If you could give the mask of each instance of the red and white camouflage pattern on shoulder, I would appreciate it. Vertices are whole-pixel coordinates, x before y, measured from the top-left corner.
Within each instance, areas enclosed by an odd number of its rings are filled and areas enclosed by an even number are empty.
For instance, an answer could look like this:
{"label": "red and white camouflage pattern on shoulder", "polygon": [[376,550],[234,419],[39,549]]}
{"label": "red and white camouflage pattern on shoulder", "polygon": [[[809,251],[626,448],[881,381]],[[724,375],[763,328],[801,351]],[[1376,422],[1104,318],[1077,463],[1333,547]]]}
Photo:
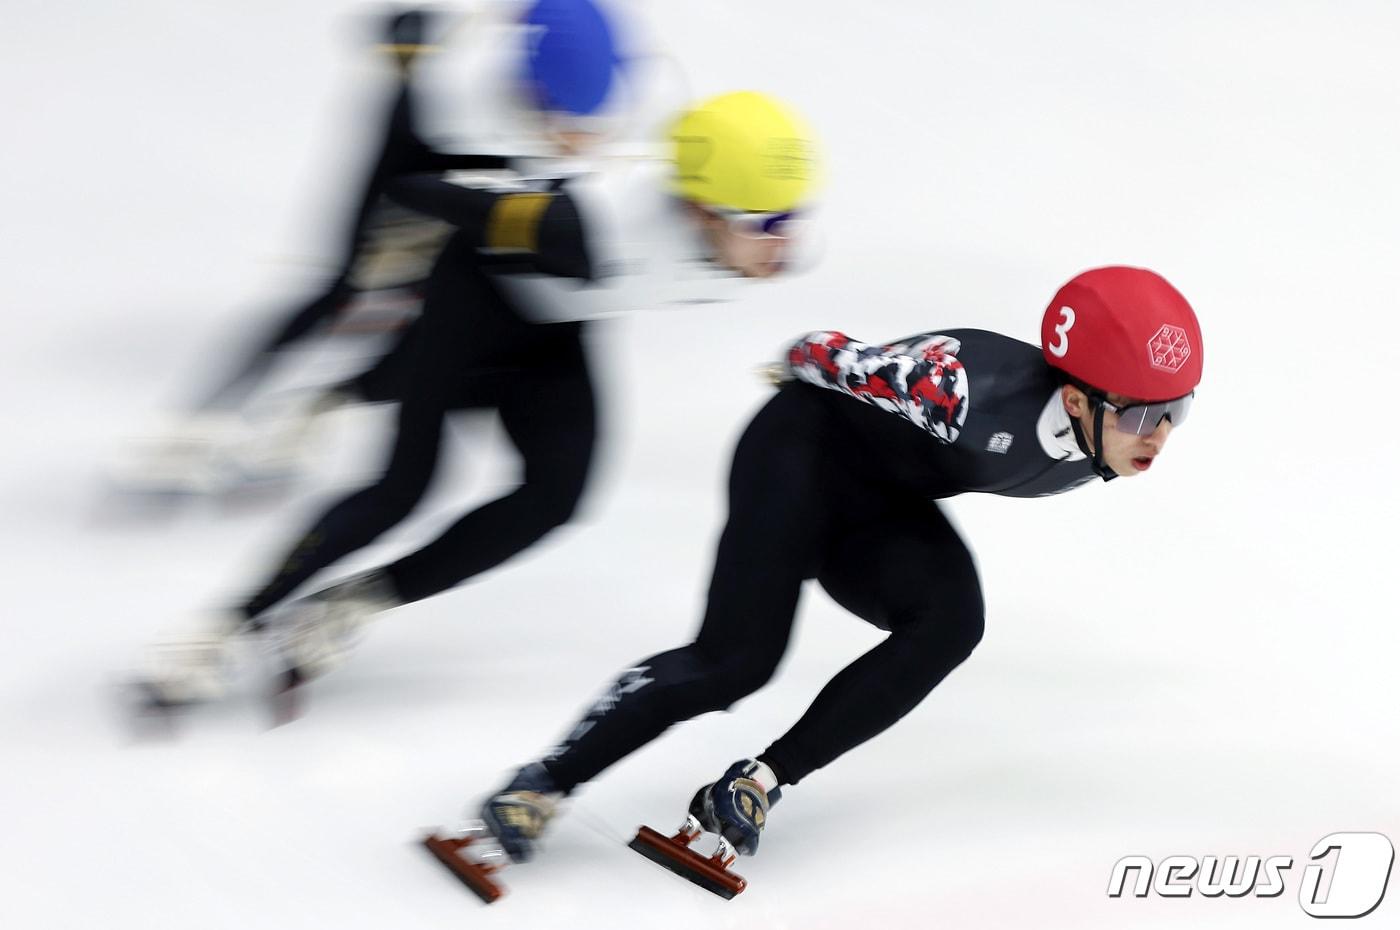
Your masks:
{"label": "red and white camouflage pattern on shoulder", "polygon": [[961,344],[955,338],[930,332],[882,346],[865,344],[833,330],[806,334],[789,349],[787,363],[794,378],[841,392],[903,417],[946,443],[955,442],[966,419],[969,397],[967,372],[956,356]]}

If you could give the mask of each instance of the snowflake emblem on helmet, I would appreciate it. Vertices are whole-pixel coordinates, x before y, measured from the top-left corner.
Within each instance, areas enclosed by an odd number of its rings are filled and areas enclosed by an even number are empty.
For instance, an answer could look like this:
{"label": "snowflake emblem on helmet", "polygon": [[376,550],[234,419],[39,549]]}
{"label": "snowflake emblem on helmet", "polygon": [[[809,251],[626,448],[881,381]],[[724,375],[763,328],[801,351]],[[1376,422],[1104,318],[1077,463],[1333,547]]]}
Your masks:
{"label": "snowflake emblem on helmet", "polygon": [[1191,347],[1185,330],[1181,327],[1164,323],[1147,344],[1149,363],[1154,368],[1172,373],[1177,373],[1191,356]]}

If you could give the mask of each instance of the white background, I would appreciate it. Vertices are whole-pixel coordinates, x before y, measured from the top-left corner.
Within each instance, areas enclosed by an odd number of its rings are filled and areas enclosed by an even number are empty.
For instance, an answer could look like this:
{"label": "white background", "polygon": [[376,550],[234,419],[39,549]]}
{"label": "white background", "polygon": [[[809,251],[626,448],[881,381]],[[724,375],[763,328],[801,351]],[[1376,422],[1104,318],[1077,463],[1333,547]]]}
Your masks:
{"label": "white background", "polygon": [[[347,668],[314,688],[308,717],[269,733],[252,698],[192,720],[179,742],[131,745],[110,686],[151,635],[245,588],[338,486],[324,480],[274,508],[230,513],[199,503],[157,520],[111,520],[101,493],[100,466],[122,439],[229,361],[228,340],[303,288],[345,213],[362,160],[366,68],[347,3],[16,2],[0,35],[5,144],[0,149],[0,232],[9,296],[0,323],[4,453],[0,465],[0,561],[5,573],[0,681],[0,925],[8,927],[619,927],[663,922],[676,927],[1306,927],[1295,897],[1312,842],[1337,829],[1400,834],[1394,581],[1397,234],[1397,11],[1391,2],[823,2],[779,0],[651,4],[654,30],[686,66],[697,94],[751,86],[791,99],[821,132],[828,164],[826,261],[803,278],[760,286],[736,305],[636,315],[597,333],[625,362],[607,383],[610,441],[583,519],[505,569],[386,618]],[[727,904],[646,863],[623,845],[640,822],[670,828],[695,787],[781,734],[828,679],[878,635],[811,590],[780,676],[734,711],[682,725],[581,792],[538,863],[506,872],[509,899],[486,909],[411,845],[421,827],[447,821],[552,742],[618,668],[689,637],[701,607],[733,438],[767,393],[749,372],[796,333],[830,327],[876,342],[935,327],[976,325],[1034,341],[1043,303],[1074,272],[1106,262],[1149,265],[1193,301],[1205,330],[1205,376],[1194,413],[1148,476],[1039,501],[963,498],[951,506],[982,566],[989,630],[980,650],[904,722],[787,792],[757,858],[740,863],[751,889]],[[1275,900],[1111,900],[1104,894],[1113,862],[1125,855],[1293,855],[1286,893]],[[409,547],[510,474],[488,431],[458,448],[450,480],[421,516],[363,559]],[[338,418],[333,447],[372,455],[379,413]],[[1360,925],[1394,924],[1398,891]]]}

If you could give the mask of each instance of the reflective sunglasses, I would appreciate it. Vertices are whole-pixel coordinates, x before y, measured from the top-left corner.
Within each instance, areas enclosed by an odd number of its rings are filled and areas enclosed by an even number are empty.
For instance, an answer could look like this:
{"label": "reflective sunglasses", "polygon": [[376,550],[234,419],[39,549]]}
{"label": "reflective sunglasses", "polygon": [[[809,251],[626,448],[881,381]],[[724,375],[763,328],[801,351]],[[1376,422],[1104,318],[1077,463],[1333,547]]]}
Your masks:
{"label": "reflective sunglasses", "polygon": [[1121,432],[1142,436],[1151,435],[1157,428],[1163,419],[1169,419],[1174,427],[1180,426],[1186,419],[1195,391],[1190,394],[1168,401],[1118,406],[1104,399],[1099,400],[1103,407],[1117,415],[1115,429]]}
{"label": "reflective sunglasses", "polygon": [[792,231],[788,226],[793,222],[796,215],[793,211],[764,213],[758,212],[747,212],[718,208],[711,208],[713,213],[725,221],[730,231],[745,238],[759,239],[768,238],[788,238]]}

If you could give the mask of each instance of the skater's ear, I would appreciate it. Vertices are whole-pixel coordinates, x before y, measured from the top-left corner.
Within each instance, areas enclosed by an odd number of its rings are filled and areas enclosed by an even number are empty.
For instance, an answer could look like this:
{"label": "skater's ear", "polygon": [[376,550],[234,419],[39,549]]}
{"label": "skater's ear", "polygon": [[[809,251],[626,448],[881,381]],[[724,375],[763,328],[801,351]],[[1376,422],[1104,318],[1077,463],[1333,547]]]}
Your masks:
{"label": "skater's ear", "polygon": [[1090,408],[1089,398],[1081,389],[1074,385],[1066,383],[1061,388],[1061,396],[1065,411],[1073,418],[1079,419],[1089,412]]}
{"label": "skater's ear", "polygon": [[716,233],[722,231],[725,224],[722,218],[694,201],[682,199],[680,202],[685,212],[700,226],[705,229]]}

